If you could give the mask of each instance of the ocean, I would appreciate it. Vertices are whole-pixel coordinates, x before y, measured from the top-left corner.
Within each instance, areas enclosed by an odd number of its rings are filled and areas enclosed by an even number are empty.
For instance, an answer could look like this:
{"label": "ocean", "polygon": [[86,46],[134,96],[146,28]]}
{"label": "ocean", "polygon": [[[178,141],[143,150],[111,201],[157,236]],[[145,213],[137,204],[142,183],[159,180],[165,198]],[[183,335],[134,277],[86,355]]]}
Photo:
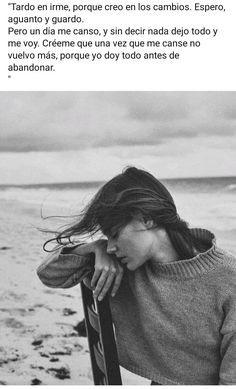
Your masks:
{"label": "ocean", "polygon": [[[235,250],[236,246],[235,238],[236,228],[236,177],[213,177],[209,178],[188,178],[161,180],[170,191],[174,198],[180,217],[186,220],[190,226],[210,229],[215,233],[221,243],[225,246],[225,239],[227,239],[228,248]],[[0,203],[3,215],[9,221],[9,214],[19,215],[18,223],[25,225],[31,222],[35,227],[40,226],[44,226],[50,228],[51,224],[59,225],[65,223],[70,222],[69,216],[77,215],[96,192],[103,182],[82,182],[80,183],[65,183],[11,186],[0,186]],[[1,227],[2,241],[11,239],[11,234],[5,234],[7,226]],[[50,219],[44,222],[41,217],[57,216],[57,214],[66,218],[56,220]],[[10,233],[14,233],[14,229]]]}
{"label": "ocean", "polygon": [[[71,221],[70,216],[78,214],[96,192],[102,183],[98,182],[79,183],[48,184],[16,186],[12,185],[0,186],[0,280],[1,284],[0,301],[0,328],[1,332],[0,361],[1,374],[0,384],[29,385],[36,383],[58,385],[92,384],[91,371],[86,338],[78,337],[74,328],[83,317],[79,286],[68,290],[48,289],[40,283],[35,272],[38,265],[45,257],[42,246],[48,235],[39,231],[39,228],[56,228]],[[174,198],[180,217],[187,221],[191,227],[199,227],[209,229],[215,234],[217,245],[236,254],[236,177],[217,177],[215,178],[196,178],[160,180],[167,186]],[[124,383],[129,384],[145,384],[148,382],[130,374],[124,373]],[[65,218],[50,218],[59,215]]]}

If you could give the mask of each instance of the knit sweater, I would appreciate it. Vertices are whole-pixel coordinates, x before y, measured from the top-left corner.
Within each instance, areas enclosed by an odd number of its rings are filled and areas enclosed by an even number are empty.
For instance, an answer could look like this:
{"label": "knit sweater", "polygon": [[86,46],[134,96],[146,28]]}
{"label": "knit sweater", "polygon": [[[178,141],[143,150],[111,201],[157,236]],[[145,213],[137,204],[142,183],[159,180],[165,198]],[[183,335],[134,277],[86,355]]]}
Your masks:
{"label": "knit sweater", "polygon": [[[236,259],[230,254],[216,246],[213,234],[206,230],[195,229],[191,232],[198,238],[204,239],[210,248],[190,259],[177,261],[164,264],[148,261],[142,266],[133,272],[126,270],[116,296],[110,299],[113,320],[115,327],[119,359],[121,365],[132,372],[159,383],[169,385],[193,385],[236,384]],[[83,256],[72,254],[66,247],[59,252],[50,256],[38,269],[38,275],[43,283],[51,287],[59,287],[66,288],[75,285],[93,270],[93,255]]]}

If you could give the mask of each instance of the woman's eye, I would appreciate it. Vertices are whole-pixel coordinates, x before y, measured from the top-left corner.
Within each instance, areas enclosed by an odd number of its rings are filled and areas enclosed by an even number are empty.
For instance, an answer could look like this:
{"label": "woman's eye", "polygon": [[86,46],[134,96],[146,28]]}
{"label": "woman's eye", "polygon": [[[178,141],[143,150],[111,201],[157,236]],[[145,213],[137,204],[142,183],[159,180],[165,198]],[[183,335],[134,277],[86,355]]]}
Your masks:
{"label": "woman's eye", "polygon": [[119,233],[118,231],[115,231],[110,234],[111,239],[116,239],[118,237]]}

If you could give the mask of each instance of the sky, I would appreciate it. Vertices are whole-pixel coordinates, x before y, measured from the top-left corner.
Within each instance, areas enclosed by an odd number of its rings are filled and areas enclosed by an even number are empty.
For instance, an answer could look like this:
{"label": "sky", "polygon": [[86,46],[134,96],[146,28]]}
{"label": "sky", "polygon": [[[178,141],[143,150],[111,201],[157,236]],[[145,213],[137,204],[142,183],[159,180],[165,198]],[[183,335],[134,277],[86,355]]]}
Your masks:
{"label": "sky", "polygon": [[148,170],[160,178],[219,176],[236,176],[236,92],[0,92],[0,184],[16,184],[104,180],[108,179],[117,174],[127,165],[133,165]]}

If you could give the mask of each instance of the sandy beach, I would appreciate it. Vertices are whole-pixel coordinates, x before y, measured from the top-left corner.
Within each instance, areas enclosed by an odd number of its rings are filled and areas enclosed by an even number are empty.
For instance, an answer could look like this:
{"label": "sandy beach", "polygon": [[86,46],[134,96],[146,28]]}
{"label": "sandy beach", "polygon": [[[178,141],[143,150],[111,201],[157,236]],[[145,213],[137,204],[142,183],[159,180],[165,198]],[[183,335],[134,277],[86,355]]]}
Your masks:
{"label": "sandy beach", "polygon": [[[93,384],[87,338],[78,334],[77,324],[83,320],[83,311],[79,285],[73,288],[65,290],[59,289],[49,289],[41,283],[36,274],[36,269],[39,264],[46,256],[42,249],[42,244],[46,237],[35,227],[40,225],[40,202],[31,198],[21,199],[18,194],[18,200],[12,199],[9,193],[6,199],[1,198],[1,220],[0,231],[1,235],[0,254],[0,273],[1,287],[0,322],[1,334],[0,357],[0,385],[89,385]],[[123,382],[129,384],[139,384],[149,382],[122,369]]]}
{"label": "sandy beach", "polygon": [[[43,200],[47,199],[44,207],[46,214],[66,214],[76,198],[78,203],[87,199],[89,193],[85,191],[37,189],[0,189],[0,215],[1,219],[0,230],[0,279],[1,283],[0,324],[1,331],[0,362],[1,374],[0,381],[1,385],[93,385],[87,341],[87,337],[78,335],[77,324],[83,319],[83,312],[79,286],[69,289],[50,289],[41,284],[36,274],[36,268],[46,256],[42,249],[42,245],[46,238],[36,227],[42,226],[40,218],[40,208]],[[235,240],[236,235],[235,224],[235,205],[234,194],[235,186],[232,192],[222,192],[217,197],[203,191],[197,198],[192,191],[177,194],[177,202],[182,210],[185,217],[191,220],[195,219],[197,224],[214,230],[217,235],[222,246],[236,253]],[[137,385],[149,384],[148,380],[134,375],[122,369],[123,384]],[[201,203],[202,209],[196,206]]]}

